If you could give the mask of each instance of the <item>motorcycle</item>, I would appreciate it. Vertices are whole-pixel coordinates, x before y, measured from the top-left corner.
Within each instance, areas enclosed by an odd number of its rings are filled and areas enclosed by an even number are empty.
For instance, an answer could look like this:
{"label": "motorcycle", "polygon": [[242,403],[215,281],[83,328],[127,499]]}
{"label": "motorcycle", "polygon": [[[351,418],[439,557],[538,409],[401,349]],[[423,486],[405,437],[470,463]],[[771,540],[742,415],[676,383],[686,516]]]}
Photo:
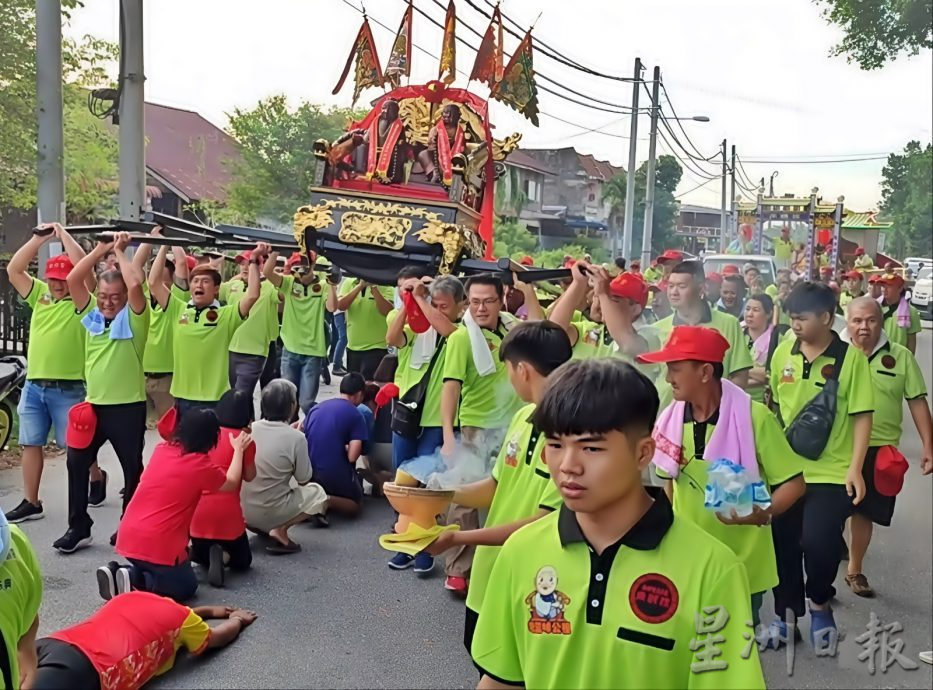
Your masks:
{"label": "motorcycle", "polygon": [[14,415],[13,410],[19,401],[26,375],[26,358],[14,355],[0,357],[0,450],[5,449],[11,435]]}

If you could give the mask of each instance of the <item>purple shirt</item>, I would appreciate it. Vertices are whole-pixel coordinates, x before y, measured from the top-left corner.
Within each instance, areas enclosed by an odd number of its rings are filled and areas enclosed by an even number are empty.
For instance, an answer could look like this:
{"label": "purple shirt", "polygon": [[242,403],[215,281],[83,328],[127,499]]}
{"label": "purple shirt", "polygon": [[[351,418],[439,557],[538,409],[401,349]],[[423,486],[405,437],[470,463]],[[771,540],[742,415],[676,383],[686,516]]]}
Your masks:
{"label": "purple shirt", "polygon": [[354,466],[348,459],[346,447],[353,440],[365,442],[369,437],[367,426],[362,414],[351,402],[342,397],[324,401],[311,408],[304,426],[313,473],[313,480],[322,486],[329,495],[355,498],[361,490],[361,485]]}

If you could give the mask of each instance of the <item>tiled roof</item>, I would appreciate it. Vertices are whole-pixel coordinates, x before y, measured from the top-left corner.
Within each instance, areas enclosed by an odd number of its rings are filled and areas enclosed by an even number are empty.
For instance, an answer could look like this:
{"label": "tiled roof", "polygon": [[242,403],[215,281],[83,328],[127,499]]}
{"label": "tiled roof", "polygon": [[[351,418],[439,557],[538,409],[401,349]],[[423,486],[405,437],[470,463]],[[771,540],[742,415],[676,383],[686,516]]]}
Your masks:
{"label": "tiled roof", "polygon": [[616,175],[624,172],[624,168],[615,166],[608,162],[596,159],[593,155],[580,153],[571,147],[565,147],[558,149],[527,149],[523,151],[533,157],[541,159],[548,158],[552,155],[567,151],[571,151],[576,155],[579,168],[587,178],[603,181],[607,181]]}
{"label": "tiled roof", "polygon": [[848,212],[844,218],[841,227],[847,229],[874,229],[885,230],[893,228],[894,222],[880,221],[876,219],[877,212],[868,212],[864,213]]}
{"label": "tiled roof", "polygon": [[548,167],[535,158],[518,149],[509,154],[505,161],[506,164],[552,176],[556,176],[557,172]]}
{"label": "tiled roof", "polygon": [[226,185],[231,181],[226,161],[240,157],[237,144],[233,138],[195,112],[146,102],[145,107],[146,167],[158,177],[190,200],[208,199],[223,202],[226,197]]}

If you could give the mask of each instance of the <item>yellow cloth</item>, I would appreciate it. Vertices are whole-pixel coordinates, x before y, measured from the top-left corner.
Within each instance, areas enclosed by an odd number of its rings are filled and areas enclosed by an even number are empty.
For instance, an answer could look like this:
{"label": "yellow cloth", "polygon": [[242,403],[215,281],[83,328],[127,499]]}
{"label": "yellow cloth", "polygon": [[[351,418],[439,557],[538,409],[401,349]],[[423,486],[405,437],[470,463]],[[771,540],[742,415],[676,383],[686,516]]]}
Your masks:
{"label": "yellow cloth", "polygon": [[459,530],[459,525],[454,524],[442,526],[436,524],[430,528],[426,529],[414,523],[410,523],[405,532],[401,534],[387,534],[379,536],[379,543],[381,547],[389,551],[406,553],[413,556],[418,554],[437,539],[443,532]]}

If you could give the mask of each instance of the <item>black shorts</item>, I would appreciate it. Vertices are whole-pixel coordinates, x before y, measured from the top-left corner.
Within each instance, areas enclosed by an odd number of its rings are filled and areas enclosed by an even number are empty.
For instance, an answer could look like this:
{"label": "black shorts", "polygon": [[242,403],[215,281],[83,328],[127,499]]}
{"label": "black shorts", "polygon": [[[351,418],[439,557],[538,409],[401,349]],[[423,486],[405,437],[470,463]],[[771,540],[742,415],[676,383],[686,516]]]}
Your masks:
{"label": "black shorts", "polygon": [[59,690],[63,688],[78,688],[90,690],[100,690],[100,676],[86,655],[73,645],[59,640],[48,638],[41,638],[36,642],[37,662],[37,673],[32,687],[36,690]]}
{"label": "black shorts", "polygon": [[881,526],[890,526],[894,510],[896,497],[883,495],[877,491],[874,478],[876,457],[880,447],[869,447],[863,465],[862,473],[866,488],[866,493],[862,502],[855,506],[853,512],[869,519],[874,523]]}
{"label": "black shorts", "polygon": [[234,540],[209,539],[192,537],[189,557],[191,561],[203,566],[209,565],[209,552],[212,545],[217,544],[221,546],[223,550],[229,554],[230,558],[227,567],[234,571],[240,571],[249,569],[252,561],[252,556],[248,536],[245,532]]}
{"label": "black shorts", "polygon": [[374,375],[382,360],[387,354],[387,349],[378,349],[359,351],[347,349],[346,354],[348,371],[361,373],[366,381],[370,381],[374,380]]}

